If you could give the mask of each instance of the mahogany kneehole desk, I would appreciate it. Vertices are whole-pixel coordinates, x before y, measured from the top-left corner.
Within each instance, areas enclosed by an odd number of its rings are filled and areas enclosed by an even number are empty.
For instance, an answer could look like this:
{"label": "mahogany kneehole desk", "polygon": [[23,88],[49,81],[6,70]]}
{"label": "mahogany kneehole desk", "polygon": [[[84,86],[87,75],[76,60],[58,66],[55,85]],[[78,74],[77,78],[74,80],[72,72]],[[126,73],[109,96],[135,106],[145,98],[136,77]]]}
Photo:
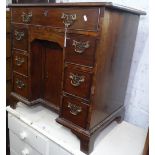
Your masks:
{"label": "mahogany kneehole desk", "polygon": [[38,103],[42,103],[59,113],[59,117],[56,121],[70,129],[80,139],[81,145],[81,150],[88,154],[93,150],[94,141],[97,134],[111,122],[115,119],[122,121],[124,114],[124,102],[130,69],[132,55],[134,50],[134,47],[138,25],[140,15],[144,15],[144,12],[120,6],[106,3],[77,3],[43,4],[14,4],[10,5],[11,9],[12,48],[12,90],[11,94],[12,100],[12,105],[14,108],[18,100],[28,105],[33,105]]}

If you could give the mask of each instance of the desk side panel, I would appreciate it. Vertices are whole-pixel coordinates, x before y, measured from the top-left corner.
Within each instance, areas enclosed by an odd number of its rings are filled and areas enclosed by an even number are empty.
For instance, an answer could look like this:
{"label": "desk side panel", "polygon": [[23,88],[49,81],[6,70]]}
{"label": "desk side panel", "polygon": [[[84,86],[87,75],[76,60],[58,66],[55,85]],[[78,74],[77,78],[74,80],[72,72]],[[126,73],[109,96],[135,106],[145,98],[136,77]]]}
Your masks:
{"label": "desk side panel", "polygon": [[123,106],[127,87],[130,70],[132,57],[134,49],[137,31],[139,20],[139,16],[132,14],[119,11],[106,8],[104,12],[104,16],[101,19],[101,37],[98,46],[97,45],[96,70],[94,84],[95,87],[92,108],[92,115],[90,123],[90,128],[92,128],[103,121],[114,112]]}

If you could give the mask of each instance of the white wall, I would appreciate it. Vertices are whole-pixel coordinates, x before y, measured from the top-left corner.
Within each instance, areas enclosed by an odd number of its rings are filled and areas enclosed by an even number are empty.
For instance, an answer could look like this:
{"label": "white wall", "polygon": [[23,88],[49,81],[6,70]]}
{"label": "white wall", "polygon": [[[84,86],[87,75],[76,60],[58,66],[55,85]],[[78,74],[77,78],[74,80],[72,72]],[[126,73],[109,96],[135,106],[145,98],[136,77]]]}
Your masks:
{"label": "white wall", "polygon": [[[148,121],[149,113],[149,103],[148,92],[149,94],[148,85],[148,35],[148,15],[144,16],[141,16],[138,30],[137,37],[132,64],[129,80],[128,87],[126,95],[125,105],[126,107],[125,120],[131,123],[144,128],[147,128],[149,123]],[[133,0],[108,0],[106,1],[113,2],[119,4],[121,4],[132,7],[144,10],[148,12],[148,1],[146,0],[137,0],[139,1]],[[92,2],[94,1],[92,0],[64,0],[64,2],[81,2]],[[93,2],[102,2],[104,1],[102,0],[97,0]]]}

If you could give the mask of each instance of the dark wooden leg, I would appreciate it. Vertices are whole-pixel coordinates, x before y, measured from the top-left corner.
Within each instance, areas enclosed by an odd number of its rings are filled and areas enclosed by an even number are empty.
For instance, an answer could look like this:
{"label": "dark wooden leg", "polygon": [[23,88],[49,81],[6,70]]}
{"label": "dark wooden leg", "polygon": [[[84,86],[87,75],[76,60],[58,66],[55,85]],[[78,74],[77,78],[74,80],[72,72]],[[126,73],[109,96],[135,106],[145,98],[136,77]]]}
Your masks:
{"label": "dark wooden leg", "polygon": [[74,134],[79,138],[80,142],[80,150],[86,154],[90,154],[93,150],[94,146],[94,142],[96,137],[95,135],[91,135],[91,137],[88,133],[88,135],[84,135],[77,132],[78,131],[71,130],[73,133]]}
{"label": "dark wooden leg", "polygon": [[16,107],[17,103],[14,103],[10,105],[12,107],[10,108],[16,109]]}
{"label": "dark wooden leg", "polygon": [[97,127],[92,129],[93,130],[82,130],[80,127],[80,129],[76,127],[73,126],[75,125],[72,125],[68,122],[63,119],[59,118],[56,121],[61,124],[71,129],[71,130],[80,140],[80,150],[85,153],[88,154],[89,154],[93,151],[94,145],[95,140],[96,138],[104,128],[106,128],[112,121],[117,120],[115,121],[120,122],[124,119],[124,115],[125,111],[124,106],[121,107],[111,115],[102,122],[100,124],[99,123]]}
{"label": "dark wooden leg", "polygon": [[125,111],[124,111],[120,113],[119,113],[115,120],[116,120],[117,123],[121,123],[124,119],[124,117]]}
{"label": "dark wooden leg", "polygon": [[89,154],[93,151],[94,147],[95,138],[97,137],[97,134],[93,134],[90,136],[89,132],[88,135],[84,135],[77,132],[78,131],[70,130],[79,138],[80,142],[80,150],[86,154]]}
{"label": "dark wooden leg", "polygon": [[87,139],[80,138],[80,150],[85,153],[88,154],[89,154],[93,151],[94,147],[95,138],[93,137],[91,137]]}
{"label": "dark wooden leg", "polygon": [[117,123],[121,123],[122,122],[124,118],[121,116],[120,116],[115,119]]}
{"label": "dark wooden leg", "polygon": [[14,109],[16,109],[16,107],[18,100],[11,96],[10,97],[10,107]]}

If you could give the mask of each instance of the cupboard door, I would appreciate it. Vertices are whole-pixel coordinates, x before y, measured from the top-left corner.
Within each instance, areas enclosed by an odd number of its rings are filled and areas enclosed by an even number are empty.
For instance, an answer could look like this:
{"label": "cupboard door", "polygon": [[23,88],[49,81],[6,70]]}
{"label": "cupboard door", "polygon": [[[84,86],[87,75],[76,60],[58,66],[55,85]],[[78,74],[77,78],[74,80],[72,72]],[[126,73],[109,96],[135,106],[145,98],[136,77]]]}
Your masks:
{"label": "cupboard door", "polygon": [[62,49],[58,44],[50,42],[49,41],[47,45],[46,43],[44,50],[45,50],[44,55],[44,62],[45,60],[44,71],[45,80],[44,83],[44,99],[50,102],[56,106],[59,107],[60,99],[61,90],[62,72],[62,67],[63,63],[62,56],[63,56]]}

